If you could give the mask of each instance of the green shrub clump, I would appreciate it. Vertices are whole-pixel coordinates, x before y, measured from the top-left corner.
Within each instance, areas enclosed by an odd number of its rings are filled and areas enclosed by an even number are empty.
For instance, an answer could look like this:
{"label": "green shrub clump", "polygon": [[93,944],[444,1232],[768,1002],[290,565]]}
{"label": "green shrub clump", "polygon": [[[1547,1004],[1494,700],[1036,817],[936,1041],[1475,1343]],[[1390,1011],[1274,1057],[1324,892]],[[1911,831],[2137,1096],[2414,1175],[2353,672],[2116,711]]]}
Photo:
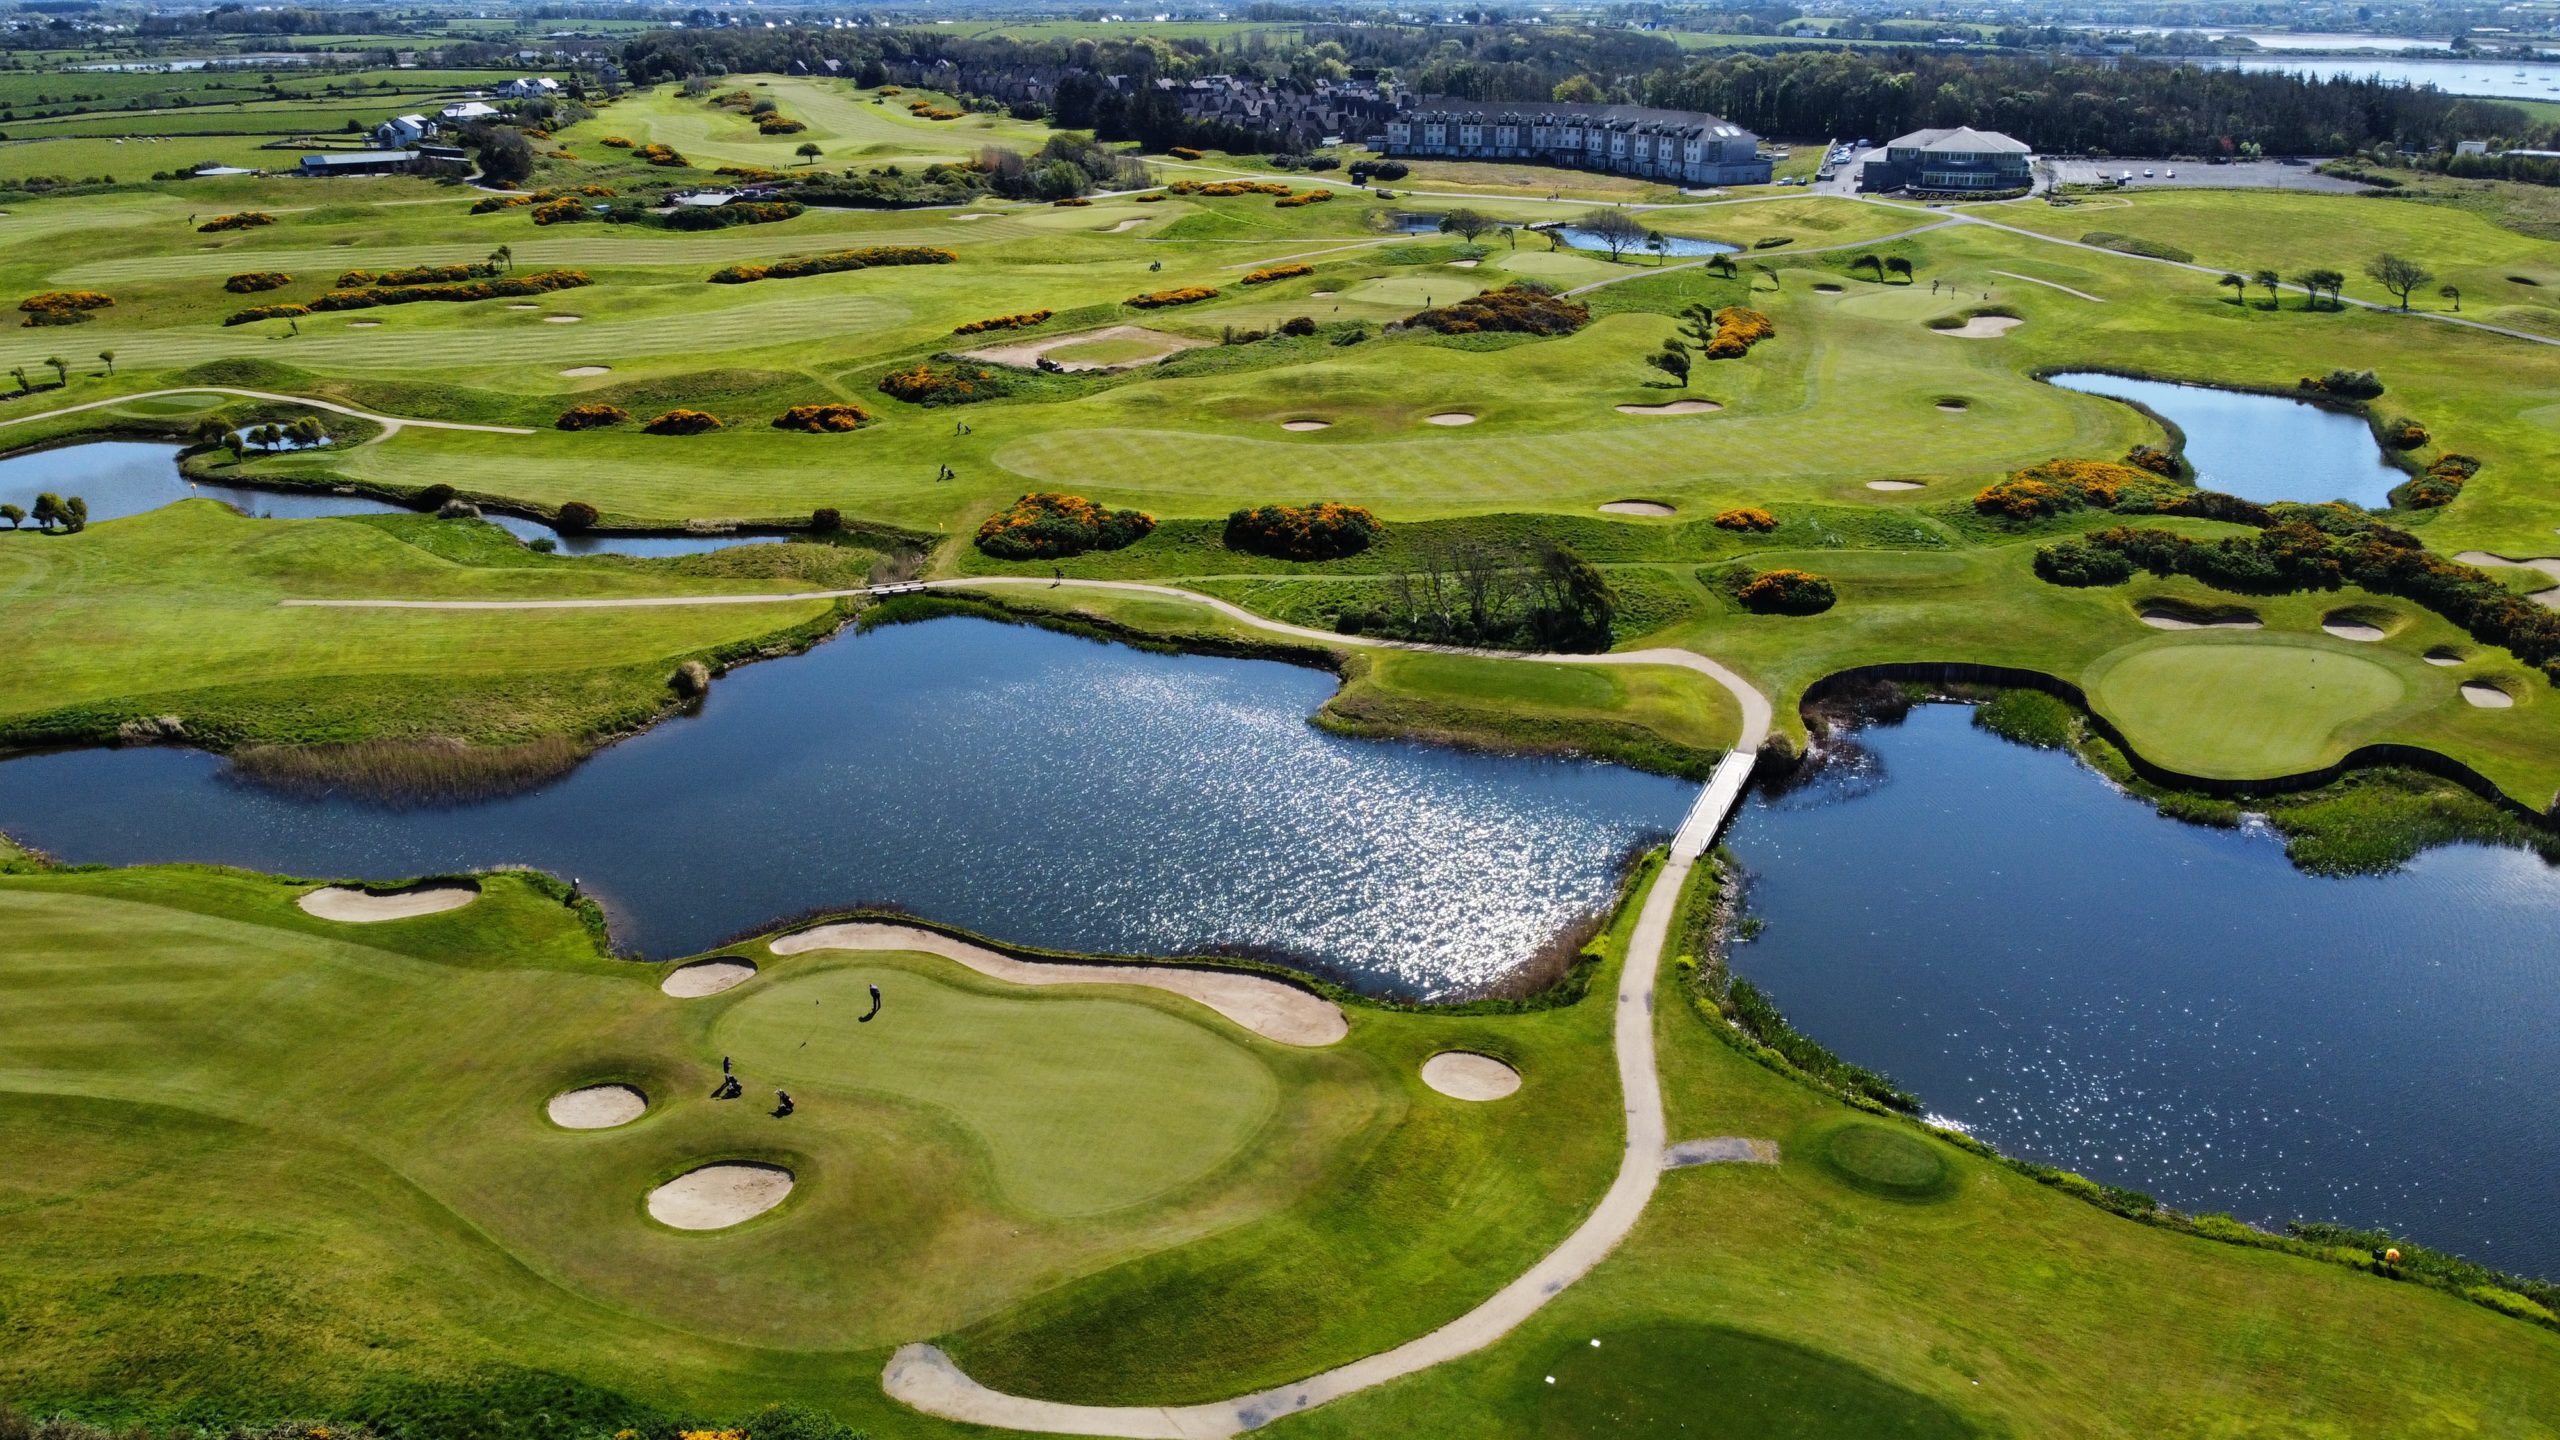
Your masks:
{"label": "green shrub clump", "polygon": [[375,285],[364,288],[330,290],[312,303],[311,309],[318,311],[341,311],[426,302],[475,302],[495,298],[528,297],[592,284],[590,277],[583,271],[556,270],[494,278],[480,278],[457,283],[435,283]]}
{"label": "green shrub clump", "polygon": [[336,288],[393,287],[451,283],[496,276],[500,269],[493,261],[471,263],[421,266],[387,270],[350,269],[342,273],[336,281]]}
{"label": "green shrub clump", "polygon": [[197,226],[199,233],[214,233],[275,224],[275,217],[263,212],[247,211],[218,216]]}
{"label": "green shrub clump", "polygon": [[1781,568],[1744,576],[1732,589],[1733,596],[1743,607],[1756,613],[1802,615],[1819,613],[1832,607],[1837,601],[1836,588],[1827,577],[1795,569]]}
{"label": "green shrub clump", "polygon": [[1012,505],[989,516],[976,533],[976,543],[983,553],[1002,559],[1056,559],[1092,551],[1122,549],[1150,533],[1156,522],[1151,515],[1132,509],[1109,509],[1083,497],[1053,492],[1036,492],[1023,495]]}
{"label": "green shrub clump", "polygon": [[892,246],[832,252],[758,264],[751,263],[728,266],[710,275],[709,282],[726,284],[747,283],[776,278],[795,278],[881,267],[956,263],[958,256],[951,250],[916,246]]}
{"label": "green shrub clump", "polygon": [[1368,508],[1328,502],[1302,506],[1272,505],[1236,509],[1227,519],[1223,539],[1228,548],[1290,560],[1315,561],[1343,558],[1367,549],[1384,528]]}
{"label": "green shrub clump", "polygon": [[311,306],[295,303],[248,307],[225,318],[223,324],[227,327],[276,318],[298,318],[311,314]]}

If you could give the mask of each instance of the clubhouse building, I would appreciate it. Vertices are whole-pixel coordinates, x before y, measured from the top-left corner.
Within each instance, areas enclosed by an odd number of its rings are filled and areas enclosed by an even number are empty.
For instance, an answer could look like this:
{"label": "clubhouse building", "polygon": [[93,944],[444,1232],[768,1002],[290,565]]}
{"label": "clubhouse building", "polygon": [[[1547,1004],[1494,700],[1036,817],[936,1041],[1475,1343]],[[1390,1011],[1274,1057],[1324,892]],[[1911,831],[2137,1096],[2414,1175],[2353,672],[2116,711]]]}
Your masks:
{"label": "clubhouse building", "polygon": [[1383,151],[1392,157],[1531,162],[1652,179],[1679,185],[1733,185],[1766,183],[1772,178],[1773,163],[1759,155],[1757,135],[1712,115],[1633,106],[1523,102],[1462,103],[1427,99],[1394,114],[1384,124]]}
{"label": "clubhouse building", "polygon": [[1861,174],[1861,187],[1867,191],[1992,192],[2030,189],[2033,183],[2030,146],[2004,134],[1961,128],[1917,130],[1888,142],[1882,155],[1868,159]]}

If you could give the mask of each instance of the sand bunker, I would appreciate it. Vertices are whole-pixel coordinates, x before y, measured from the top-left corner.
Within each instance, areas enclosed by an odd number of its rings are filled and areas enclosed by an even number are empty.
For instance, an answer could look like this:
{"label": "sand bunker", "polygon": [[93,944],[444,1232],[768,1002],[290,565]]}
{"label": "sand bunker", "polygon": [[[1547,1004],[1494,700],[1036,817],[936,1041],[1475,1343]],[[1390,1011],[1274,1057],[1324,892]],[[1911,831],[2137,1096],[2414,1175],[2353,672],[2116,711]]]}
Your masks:
{"label": "sand bunker", "polygon": [[1654,517],[1669,517],[1676,513],[1674,507],[1660,502],[1637,500],[1620,500],[1601,504],[1598,509],[1605,513]]}
{"label": "sand bunker", "polygon": [[1137,227],[1146,223],[1147,217],[1140,216],[1122,220],[1104,229],[1101,233],[1112,234],[1121,233]]}
{"label": "sand bunker", "polygon": [[1924,488],[1922,482],[1903,480],[1878,480],[1867,482],[1866,487],[1872,491],[1889,492],[1915,491]]}
{"label": "sand bunker", "polygon": [[358,320],[349,323],[349,328],[379,328],[382,322],[369,320]]}
{"label": "sand bunker", "polygon": [[1332,1045],[1348,1034],[1347,1019],[1334,1002],[1273,979],[1239,973],[1137,964],[1096,964],[1021,960],[937,932],[883,923],[848,923],[825,926],[774,940],[769,947],[778,956],[821,950],[916,951],[946,958],[992,978],[1023,985],[1086,984],[1136,985],[1180,995],[1207,1006],[1235,1024],[1280,1043],[1310,1047]]}
{"label": "sand bunker", "polygon": [[1310,298],[1333,298],[1337,292],[1330,290],[1321,290],[1310,292]]}
{"label": "sand bunker", "polygon": [[351,923],[372,923],[422,916],[460,908],[479,898],[479,886],[470,882],[433,882],[380,893],[352,887],[327,887],[307,892],[296,901],[300,909],[322,919]]}
{"label": "sand bunker", "polygon": [[1618,413],[1649,416],[1706,414],[1720,411],[1723,407],[1716,402],[1696,399],[1686,399],[1656,404],[1619,404],[1613,407]]}
{"label": "sand bunker", "polygon": [[1961,413],[1969,410],[1969,403],[1958,399],[1946,399],[1936,402],[1935,408],[1943,412],[1956,413]]}
{"label": "sand bunker", "polygon": [[1284,431],[1299,432],[1313,432],[1331,428],[1331,422],[1311,419],[1301,419],[1282,422],[1281,427]]}
{"label": "sand bunker", "polygon": [[661,988],[667,995],[678,998],[701,998],[720,993],[754,977],[759,971],[752,962],[737,956],[722,956],[681,966],[670,972],[662,979]]}
{"label": "sand bunker", "polygon": [[991,213],[981,212],[963,214],[953,217],[956,221],[975,221],[996,217]]}
{"label": "sand bunker", "polygon": [[509,303],[506,308],[510,310],[525,311],[536,310],[540,308],[538,304],[530,302]]}
{"label": "sand bunker", "polygon": [[563,369],[557,373],[565,377],[580,378],[598,376],[610,373],[610,367],[599,365],[581,365]]}
{"label": "sand bunker", "polygon": [[[2456,554],[2453,558],[2460,563],[2475,565],[2501,565],[2530,569],[2556,580],[2560,580],[2560,558],[2549,557],[2519,558],[2478,550],[2468,550]],[[2560,608],[2560,587],[2543,589],[2526,596],[2531,602],[2550,608]]]}
{"label": "sand bunker", "polygon": [[1665,1148],[1662,1168],[1669,1170],[1718,1163],[1743,1163],[1773,1165],[1779,1162],[1780,1152],[1776,1142],[1764,1139],[1726,1136],[1679,1141]]}
{"label": "sand bunker", "polygon": [[1216,342],[1158,331],[1135,325],[1123,325],[959,352],[966,357],[1022,368],[1033,368],[1053,350],[1096,342],[1115,341],[1142,342],[1149,350],[1126,359],[1106,362],[1063,360],[1054,362],[1060,372],[1071,373],[1122,371],[1158,363],[1188,349],[1205,346]]}
{"label": "sand bunker", "polygon": [[2000,338],[2024,322],[2018,317],[1984,315],[1972,317],[1962,325],[1949,328],[1937,329],[1936,333],[1957,338]]}
{"label": "sand bunker", "polygon": [[2463,682],[2459,688],[2463,698],[2474,707],[2500,709],[2513,707],[2516,702],[2514,696],[2504,689],[2492,683],[2477,680]]}
{"label": "sand bunker", "polygon": [[632,1122],[645,1113],[648,1103],[645,1094],[634,1087],[621,1084],[600,1084],[562,1092],[547,1103],[547,1114],[553,1123],[567,1129],[588,1130],[611,1128]]}
{"label": "sand bunker", "polygon": [[564,324],[579,323],[582,317],[575,315],[549,315],[543,317],[544,323],[557,324]]}
{"label": "sand bunker", "polygon": [[1449,262],[1451,268],[1476,268],[1480,262],[1474,259],[1462,259]]}
{"label": "sand bunker", "polygon": [[1508,1065],[1491,1057],[1465,1051],[1448,1051],[1431,1056],[1421,1068],[1421,1077],[1431,1089],[1456,1099],[1474,1102],[1497,1100],[1515,1093],[1522,1083],[1519,1073]]}
{"label": "sand bunker", "polygon": [[2453,667],[2465,663],[2463,656],[2449,648],[2440,646],[2426,652],[2422,657],[2426,664],[2441,667]]}
{"label": "sand bunker", "polygon": [[2150,607],[2139,612],[2142,623],[2158,629],[2180,631],[2211,629],[2259,630],[2263,628],[2263,622],[2253,614],[2237,612],[2202,617],[2164,608]]}
{"label": "sand bunker", "polygon": [[795,1180],[791,1171],[778,1166],[748,1162],[722,1162],[695,1169],[651,1191],[646,1202],[650,1217],[674,1229],[701,1231],[731,1227],[773,1209],[790,1194]]}
{"label": "sand bunker", "polygon": [[1818,283],[1812,287],[1817,294],[1834,295],[1843,293],[1844,287],[1838,284],[1824,283]]}
{"label": "sand bunker", "polygon": [[1441,412],[1426,417],[1428,423],[1438,426],[1451,427],[1470,425],[1476,422],[1477,417],[1473,413],[1463,412]]}
{"label": "sand bunker", "polygon": [[2364,643],[2378,642],[2386,638],[2386,633],[2381,627],[2349,614],[2337,613],[2324,618],[2321,627],[2324,632],[2337,638]]}

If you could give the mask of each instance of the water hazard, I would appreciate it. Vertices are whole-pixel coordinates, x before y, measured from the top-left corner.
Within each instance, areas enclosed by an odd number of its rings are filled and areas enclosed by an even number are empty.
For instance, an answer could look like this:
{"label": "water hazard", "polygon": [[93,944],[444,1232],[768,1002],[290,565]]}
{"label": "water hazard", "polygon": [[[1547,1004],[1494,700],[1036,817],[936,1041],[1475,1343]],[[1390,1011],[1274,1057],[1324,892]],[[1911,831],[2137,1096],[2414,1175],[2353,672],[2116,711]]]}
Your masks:
{"label": "water hazard", "polygon": [[2346,501],[2370,509],[2387,506],[2390,491],[2409,477],[2385,461],[2369,427],[2361,418],[2290,398],[2091,372],[2066,372],[2044,377],[2055,386],[2138,404],[2171,421],[2185,434],[2184,456],[2196,472],[2197,485],[2262,503]]}
{"label": "water hazard", "polygon": [[2548,1101],[2560,1086],[2560,874],[2529,853],[2478,847],[2438,848],[2393,876],[2324,880],[2295,871],[2271,834],[2203,829],[2162,819],[2064,754],[2018,748],[1972,726],[1963,707],[1929,706],[1858,737],[1875,764],[1832,771],[1808,790],[1746,807],[1729,842],[1752,874],[1750,908],[1767,926],[1734,960],[1805,1031],[1847,1058],[1878,1068],[2000,1148],[2153,1193],[2184,1210],[2224,1210],[2263,1224],[2301,1218],[2379,1225],[2517,1272],[2560,1275],[2560,1115]]}
{"label": "water hazard", "polygon": [[1607,905],[1626,849],[1677,826],[1695,787],[1598,763],[1473,755],[1431,746],[1339,739],[1306,723],[1336,684],[1322,672],[1271,662],[1161,655],[1025,628],[955,617],[840,638],[802,657],[748,667],[716,683],[704,708],[616,746],[539,792],[451,809],[392,811],[349,800],[289,799],[228,778],[218,757],[165,749],[66,752],[0,762],[0,829],[70,861],[211,860],[282,873],[389,878],[520,861],[581,880],[614,914],[619,939],[655,957],[686,953],[804,909],[883,901],[1014,941],[1162,955],[1226,943],[1310,957],[1366,988],[1442,996],[1498,980],[1577,915]]}

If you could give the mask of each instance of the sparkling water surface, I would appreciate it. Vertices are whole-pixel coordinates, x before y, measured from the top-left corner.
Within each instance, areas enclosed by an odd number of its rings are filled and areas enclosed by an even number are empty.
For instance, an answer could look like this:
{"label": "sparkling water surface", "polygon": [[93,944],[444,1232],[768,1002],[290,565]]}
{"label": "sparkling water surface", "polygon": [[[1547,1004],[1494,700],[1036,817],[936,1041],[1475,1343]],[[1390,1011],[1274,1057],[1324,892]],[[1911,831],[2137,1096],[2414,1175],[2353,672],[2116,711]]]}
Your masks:
{"label": "sparkling water surface", "polygon": [[2368,425],[2358,417],[2289,398],[2089,372],[2066,372],[2044,377],[2058,387],[2140,404],[2168,419],[2184,433],[2184,456],[2196,472],[2197,485],[2262,503],[2344,500],[2369,509],[2388,505],[2389,491],[2410,477],[2386,463]]}

